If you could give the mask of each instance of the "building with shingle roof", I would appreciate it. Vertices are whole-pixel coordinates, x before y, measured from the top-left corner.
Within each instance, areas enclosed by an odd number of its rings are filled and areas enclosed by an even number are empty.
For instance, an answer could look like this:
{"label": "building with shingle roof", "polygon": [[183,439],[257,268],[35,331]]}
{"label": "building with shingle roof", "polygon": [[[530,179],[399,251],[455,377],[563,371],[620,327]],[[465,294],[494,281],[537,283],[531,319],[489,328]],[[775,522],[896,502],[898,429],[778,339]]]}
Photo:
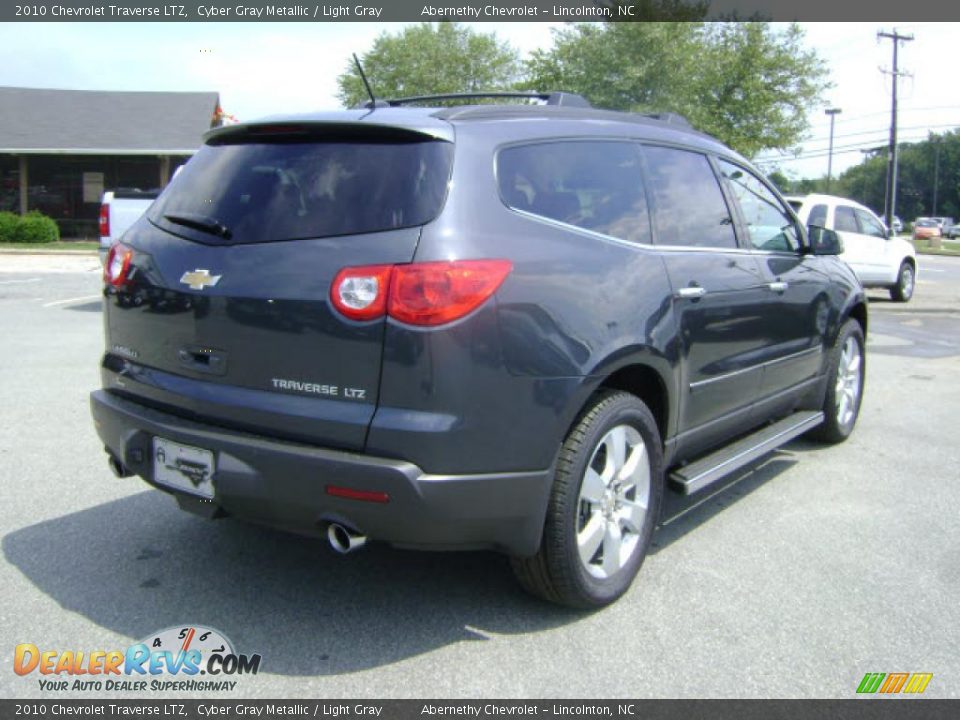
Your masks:
{"label": "building with shingle roof", "polygon": [[155,189],[165,186],[173,170],[199,148],[203,132],[218,124],[221,116],[218,92],[157,92],[99,91],[0,87],[0,209],[23,213],[36,209],[58,221],[64,236],[95,236],[100,197],[104,190],[119,188]]}

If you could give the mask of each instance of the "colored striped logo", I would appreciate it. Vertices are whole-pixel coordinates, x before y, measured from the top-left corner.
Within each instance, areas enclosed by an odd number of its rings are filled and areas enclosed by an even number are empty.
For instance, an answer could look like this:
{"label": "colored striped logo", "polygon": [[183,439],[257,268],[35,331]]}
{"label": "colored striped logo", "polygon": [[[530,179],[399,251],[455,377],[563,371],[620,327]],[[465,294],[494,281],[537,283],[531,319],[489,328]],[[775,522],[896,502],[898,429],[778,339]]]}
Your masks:
{"label": "colored striped logo", "polygon": [[895,694],[899,693],[910,694],[918,694],[923,693],[933,676],[933,673],[866,673],[857,689],[858,694]]}

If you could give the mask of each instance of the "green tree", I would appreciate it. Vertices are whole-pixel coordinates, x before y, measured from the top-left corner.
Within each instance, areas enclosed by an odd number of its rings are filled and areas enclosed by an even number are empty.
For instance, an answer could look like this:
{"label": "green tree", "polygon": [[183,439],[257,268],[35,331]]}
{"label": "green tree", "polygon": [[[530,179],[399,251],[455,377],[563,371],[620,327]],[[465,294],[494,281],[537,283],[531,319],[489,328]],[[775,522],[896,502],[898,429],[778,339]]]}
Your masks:
{"label": "green tree", "polygon": [[696,128],[715,136],[749,157],[764,149],[786,149],[800,141],[808,126],[807,111],[819,107],[827,85],[825,65],[815,52],[803,48],[803,31],[795,23],[780,32],[767,22],[697,23],[576,23],[556,32],[550,50],[533,52],[527,62],[527,86],[543,89],[561,89],[582,94],[596,106],[644,112],[675,111],[687,117]]}
{"label": "green tree", "polygon": [[[492,90],[510,90],[518,80],[521,67],[517,51],[507,43],[499,41],[495,34],[479,33],[457,23],[425,23],[408,27],[393,36],[385,32],[377,37],[371,50],[361,56],[361,64],[377,98],[384,98]],[[347,108],[369,100],[361,78],[351,58],[344,73],[338,77],[338,97]]]}
{"label": "green tree", "polygon": [[[960,219],[960,131],[955,130],[940,134],[931,133],[926,140],[914,143],[902,143],[899,148],[896,214],[907,223],[919,216],[939,215]],[[871,154],[860,163],[847,169],[835,182],[833,193],[862,202],[879,214],[884,210],[887,164],[887,149],[881,149]]]}
{"label": "green tree", "polygon": [[769,180],[784,194],[790,194],[792,185],[791,181],[778,167],[765,174]]}

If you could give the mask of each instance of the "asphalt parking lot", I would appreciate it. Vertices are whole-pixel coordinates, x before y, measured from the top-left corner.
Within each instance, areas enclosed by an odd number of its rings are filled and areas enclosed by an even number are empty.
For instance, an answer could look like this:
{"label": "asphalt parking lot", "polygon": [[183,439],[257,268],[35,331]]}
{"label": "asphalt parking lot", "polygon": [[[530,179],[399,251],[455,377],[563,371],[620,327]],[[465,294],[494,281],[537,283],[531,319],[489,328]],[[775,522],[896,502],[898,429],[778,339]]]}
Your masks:
{"label": "asphalt parking lot", "polygon": [[[227,521],[208,522],[180,512],[171,498],[134,479],[118,480],[110,474],[89,417],[87,393],[97,386],[102,337],[97,258],[0,255],[0,475],[4,484],[0,514],[0,697],[53,697],[39,688],[36,673],[23,679],[13,672],[13,645],[30,641],[43,649],[121,649],[157,630],[180,624],[201,624],[222,630],[242,652],[263,655],[260,675],[241,677],[231,697],[448,697],[641,698],[654,697],[851,697],[866,672],[931,672],[926,697],[960,697],[960,600],[960,259],[922,256],[915,300],[904,306],[872,292],[866,395],[857,431],[848,443],[832,448],[798,440],[705,497],[670,499],[665,522],[636,585],[622,601],[600,613],[578,614],[543,605],[520,592],[504,559],[492,553],[428,554],[398,551],[374,544],[348,557],[336,556],[324,543]],[[96,692],[87,696],[143,697],[142,693]]]}

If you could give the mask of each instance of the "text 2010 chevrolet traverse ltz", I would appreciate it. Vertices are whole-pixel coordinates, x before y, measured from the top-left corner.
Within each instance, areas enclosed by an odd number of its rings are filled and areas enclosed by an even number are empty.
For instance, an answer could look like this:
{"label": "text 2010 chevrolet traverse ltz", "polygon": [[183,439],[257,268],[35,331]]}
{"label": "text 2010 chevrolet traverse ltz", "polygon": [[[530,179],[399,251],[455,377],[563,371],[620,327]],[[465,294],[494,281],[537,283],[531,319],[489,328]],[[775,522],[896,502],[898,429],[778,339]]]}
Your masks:
{"label": "text 2010 chevrolet traverse ltz", "polygon": [[745,159],[675,116],[643,116],[592,109],[577,96],[558,93],[538,105],[385,106],[217,128],[140,221],[110,251],[105,274],[106,351],[102,360],[102,388],[91,395],[95,424],[117,475],[135,474],[176,497],[182,507],[212,517],[229,515],[307,534],[325,533],[344,552],[370,538],[411,549],[495,548],[509,555],[521,584],[542,597],[579,608],[607,604],[625,593],[644,559],[666,489],[692,493],[804,432],[840,442],[854,429],[863,392],[867,311],[862,286],[837,255],[842,249],[834,232],[802,227],[778,193]]}

